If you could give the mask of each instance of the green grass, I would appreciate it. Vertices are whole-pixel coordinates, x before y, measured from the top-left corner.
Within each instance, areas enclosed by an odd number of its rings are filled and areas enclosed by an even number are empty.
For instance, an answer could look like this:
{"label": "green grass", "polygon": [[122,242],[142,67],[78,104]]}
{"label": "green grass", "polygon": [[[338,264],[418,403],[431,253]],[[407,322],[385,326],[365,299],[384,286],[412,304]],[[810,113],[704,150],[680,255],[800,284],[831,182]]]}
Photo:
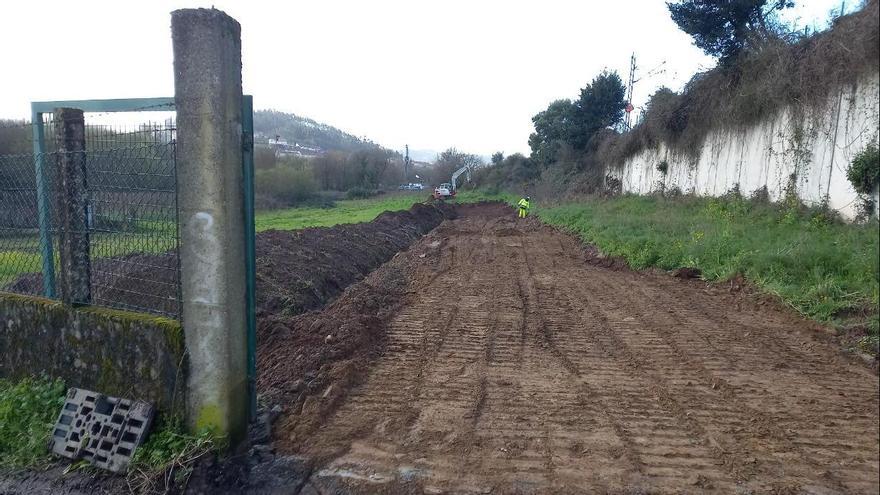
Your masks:
{"label": "green grass", "polygon": [[[67,389],[61,380],[42,377],[26,378],[16,382],[0,379],[0,469],[35,468],[47,465],[54,460],[47,448],[48,439],[62,407]],[[164,419],[160,416],[154,425],[146,443],[137,449],[129,470],[136,475],[137,484],[154,484],[173,468],[175,477],[190,475],[193,460],[216,451],[223,446],[223,442],[213,438],[208,431],[195,435],[187,433],[181,419],[176,417]],[[75,463],[71,469],[85,468],[86,463]]]}
{"label": "green grass", "polygon": [[40,271],[41,267],[41,258],[39,254],[17,251],[0,251],[0,288],[13,281],[21,274]]}
{"label": "green grass", "polygon": [[878,329],[878,281],[880,277],[880,230],[876,221],[866,225],[853,225],[830,221],[819,211],[784,210],[777,206],[752,203],[739,198],[681,198],[676,200],[641,196],[627,196],[606,200],[598,199],[548,208],[536,212],[544,222],[570,231],[600,249],[604,254],[623,258],[634,268],[657,267],[664,269],[696,266],[707,280],[725,280],[739,273],[765,291],[776,295],[805,316],[831,325],[856,324],[868,327],[867,335],[859,345],[865,350],[876,352]]}
{"label": "green grass", "polygon": [[29,378],[16,382],[0,379],[0,468],[15,468],[45,464],[50,458],[47,449],[47,444],[52,426],[56,420],[64,401],[66,389],[61,381],[44,378]]}
{"label": "green grass", "polygon": [[[255,220],[256,228],[258,232],[271,229],[286,230],[302,229],[308,227],[326,227],[341,224],[355,223],[371,221],[384,211],[392,211],[407,210],[415,203],[422,202],[428,199],[431,191],[426,190],[417,193],[383,196],[366,199],[337,201],[334,208],[294,208],[257,212]],[[486,200],[504,200],[506,196],[499,194],[491,194],[475,191],[461,191],[454,202],[474,202]]]}
{"label": "green grass", "polygon": [[[167,232],[167,227],[157,227],[153,230],[140,230],[122,235],[116,234],[97,233],[90,236],[92,259],[121,256],[133,253],[148,253],[153,254],[162,253],[174,248],[174,233]],[[42,259],[38,251],[39,239],[38,234],[34,235],[0,239],[0,288],[12,282],[21,275],[27,273],[39,272],[42,268]],[[59,263],[58,256],[58,247],[56,241],[54,248],[56,271]]]}

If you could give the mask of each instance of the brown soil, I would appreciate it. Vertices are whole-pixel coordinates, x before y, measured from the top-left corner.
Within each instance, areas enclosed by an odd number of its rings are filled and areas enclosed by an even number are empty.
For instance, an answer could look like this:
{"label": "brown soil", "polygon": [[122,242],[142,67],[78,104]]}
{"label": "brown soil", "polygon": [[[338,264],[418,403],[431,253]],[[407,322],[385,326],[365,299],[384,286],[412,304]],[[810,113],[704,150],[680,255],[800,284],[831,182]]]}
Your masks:
{"label": "brown soil", "polygon": [[444,205],[415,204],[409,211],[382,213],[372,222],[288,231],[273,230],[259,233],[256,238],[257,266],[257,297],[258,317],[278,314],[293,315],[317,308],[336,296],[354,281],[359,280],[438,225],[446,218],[454,214],[454,210]]}
{"label": "brown soil", "polygon": [[877,376],[862,364],[843,355],[816,326],[770,304],[750,303],[741,293],[693,280],[599,264],[571,237],[530,220],[517,222],[510,210],[500,205],[462,208],[458,219],[446,222],[320,312],[293,317],[264,320],[259,354],[262,392],[286,407],[275,432],[275,448],[316,462],[302,493],[877,493],[880,489],[880,395]]}
{"label": "brown soil", "polygon": [[[257,315],[261,318],[279,314],[294,315],[320,307],[340,294],[342,290],[375,269],[455,213],[452,207],[442,204],[433,205],[415,204],[408,211],[384,212],[371,222],[287,231],[269,230],[256,235],[256,259]],[[100,305],[173,314],[177,313],[177,258],[171,253],[153,255],[137,253],[113,258],[100,258],[93,261],[91,273],[93,302]],[[42,274],[30,273],[21,276],[4,289],[12,292],[28,294],[42,294]]]}

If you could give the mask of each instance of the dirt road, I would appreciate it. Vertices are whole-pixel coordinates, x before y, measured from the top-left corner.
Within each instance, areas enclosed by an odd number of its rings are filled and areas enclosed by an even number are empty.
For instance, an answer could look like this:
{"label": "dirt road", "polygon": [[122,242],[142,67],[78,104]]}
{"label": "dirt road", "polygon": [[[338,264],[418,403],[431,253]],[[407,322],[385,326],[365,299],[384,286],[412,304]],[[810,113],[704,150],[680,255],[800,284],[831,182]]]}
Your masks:
{"label": "dirt road", "polygon": [[[757,306],[744,296],[666,275],[600,267],[590,263],[577,240],[532,221],[517,222],[505,207],[485,206],[466,210],[458,219],[447,221],[401,256],[411,269],[407,298],[387,323],[383,351],[369,365],[361,384],[340,397],[308,438],[288,436],[283,426],[276,434],[278,449],[321,460],[302,493],[322,493],[331,489],[363,493],[605,493],[877,493],[880,489],[878,430],[878,377],[868,368],[845,357],[811,325],[771,306]],[[296,423],[288,416],[281,425]]]}

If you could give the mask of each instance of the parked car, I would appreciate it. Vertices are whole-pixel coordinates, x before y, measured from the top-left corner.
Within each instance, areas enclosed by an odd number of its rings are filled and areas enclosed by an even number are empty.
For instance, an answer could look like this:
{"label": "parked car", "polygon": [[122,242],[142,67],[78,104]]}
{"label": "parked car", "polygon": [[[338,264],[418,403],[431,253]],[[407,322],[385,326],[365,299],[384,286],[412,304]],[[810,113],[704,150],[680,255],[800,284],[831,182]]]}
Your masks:
{"label": "parked car", "polygon": [[401,190],[405,190],[420,191],[425,189],[424,185],[420,183],[407,183],[409,184],[404,184],[399,186],[398,189]]}

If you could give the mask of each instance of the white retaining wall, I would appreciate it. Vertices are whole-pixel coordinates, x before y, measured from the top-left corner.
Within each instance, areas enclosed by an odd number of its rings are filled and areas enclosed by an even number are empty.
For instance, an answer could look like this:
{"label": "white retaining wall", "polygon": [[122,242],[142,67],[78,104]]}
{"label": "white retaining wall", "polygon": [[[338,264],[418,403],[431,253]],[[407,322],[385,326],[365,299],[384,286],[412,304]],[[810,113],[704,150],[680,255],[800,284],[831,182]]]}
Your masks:
{"label": "white retaining wall", "polygon": [[[854,86],[847,86],[832,94],[824,104],[811,109],[804,117],[796,118],[791,110],[785,110],[755,126],[739,129],[721,129],[710,131],[697,157],[675,152],[663,144],[654,149],[646,149],[625,161],[622,167],[610,169],[610,175],[621,179],[623,191],[642,194],[657,190],[662,183],[667,189],[678,186],[683,192],[701,195],[722,195],[737,184],[745,196],[766,185],[771,199],[778,200],[783,196],[791,174],[795,174],[798,195],[807,204],[819,203],[827,195],[831,206],[849,220],[856,215],[859,202],[856,194],[846,177],[846,170],[853,157],[878,137],[880,125],[880,74],[874,74]],[[665,177],[655,167],[665,159],[669,165]]]}

